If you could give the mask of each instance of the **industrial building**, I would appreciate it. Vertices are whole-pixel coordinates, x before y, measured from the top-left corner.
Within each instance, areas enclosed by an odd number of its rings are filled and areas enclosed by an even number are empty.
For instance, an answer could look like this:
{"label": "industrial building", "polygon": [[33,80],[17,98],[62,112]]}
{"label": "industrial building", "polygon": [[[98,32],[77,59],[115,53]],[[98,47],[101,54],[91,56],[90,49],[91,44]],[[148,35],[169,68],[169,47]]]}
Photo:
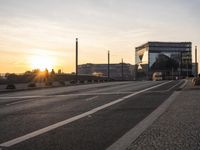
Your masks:
{"label": "industrial building", "polygon": [[[133,65],[125,63],[121,63],[117,64],[110,64],[109,66],[110,73],[110,77],[111,79],[120,80],[132,80],[134,79],[133,74],[134,76],[134,72]],[[78,65],[78,73],[83,75],[87,75],[104,76],[108,77],[108,64],[94,64],[88,63],[86,64]]]}
{"label": "industrial building", "polygon": [[164,79],[177,78],[177,77],[182,78],[193,75],[192,74],[192,43],[190,42],[148,42],[144,44],[135,48],[135,73],[136,79],[152,79],[152,76],[154,72],[162,72],[162,73]]}

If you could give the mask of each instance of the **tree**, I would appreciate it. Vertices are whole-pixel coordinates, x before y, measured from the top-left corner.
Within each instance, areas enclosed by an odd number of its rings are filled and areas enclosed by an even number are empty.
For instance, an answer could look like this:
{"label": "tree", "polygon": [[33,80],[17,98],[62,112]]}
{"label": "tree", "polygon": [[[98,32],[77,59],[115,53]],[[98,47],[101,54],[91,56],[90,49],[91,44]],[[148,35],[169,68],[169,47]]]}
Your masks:
{"label": "tree", "polygon": [[53,76],[55,75],[55,73],[54,69],[52,69],[50,75]]}
{"label": "tree", "polygon": [[39,74],[41,72],[40,69],[35,69],[31,71],[33,72],[31,73],[35,74]]}
{"label": "tree", "polygon": [[62,74],[62,72],[60,68],[58,71],[58,74]]}
{"label": "tree", "polygon": [[26,75],[32,75],[32,72],[31,71],[27,71],[23,74]]}
{"label": "tree", "polygon": [[44,77],[45,75],[46,81],[49,77],[49,72],[47,68],[46,68],[44,72]]}

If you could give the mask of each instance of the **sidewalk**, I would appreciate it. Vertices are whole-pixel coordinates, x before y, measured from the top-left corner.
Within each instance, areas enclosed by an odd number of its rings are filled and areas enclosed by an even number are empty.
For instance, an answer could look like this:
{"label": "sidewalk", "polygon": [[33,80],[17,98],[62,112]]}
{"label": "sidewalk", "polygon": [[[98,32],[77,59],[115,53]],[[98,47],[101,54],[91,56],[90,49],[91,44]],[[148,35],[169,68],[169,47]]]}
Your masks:
{"label": "sidewalk", "polygon": [[126,149],[131,150],[200,150],[200,86],[193,87],[191,81],[189,81],[185,88],[184,88],[180,94],[174,101],[163,115],[162,115],[146,130]]}

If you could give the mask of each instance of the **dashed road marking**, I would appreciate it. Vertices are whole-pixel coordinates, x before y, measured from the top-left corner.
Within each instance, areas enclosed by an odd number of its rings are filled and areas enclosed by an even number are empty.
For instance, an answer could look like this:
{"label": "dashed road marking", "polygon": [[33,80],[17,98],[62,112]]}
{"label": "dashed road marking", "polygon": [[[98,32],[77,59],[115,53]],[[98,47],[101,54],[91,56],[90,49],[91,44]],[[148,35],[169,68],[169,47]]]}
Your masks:
{"label": "dashed road marking", "polygon": [[95,99],[99,96],[95,96],[90,98],[89,98],[84,101],[90,101]]}
{"label": "dashed road marking", "polygon": [[31,101],[29,100],[20,100],[22,101],[18,101],[10,103],[4,104],[7,106],[13,105],[26,102]]}
{"label": "dashed road marking", "polygon": [[[17,101],[4,104],[7,106],[18,104],[27,102],[31,101],[40,100],[36,98],[45,98],[60,97],[66,97],[81,96],[91,96],[96,95],[94,96],[99,95],[114,95],[118,94],[116,95],[132,94],[134,92],[121,92],[113,93],[115,92],[112,92],[108,93],[88,93],[78,94],[74,94],[58,95],[42,96],[30,96],[14,97],[0,97],[0,99],[17,99]],[[25,99],[26,100],[21,100],[21,99]]]}
{"label": "dashed road marking", "polygon": [[53,95],[49,95],[35,96],[22,96],[8,97],[0,97],[0,99],[19,99],[34,98],[40,98],[57,97],[72,96],[81,96],[96,95],[106,95],[121,94],[130,94],[134,92],[116,92],[118,93],[114,92],[105,92],[103,93],[87,93],[73,94],[67,94]]}
{"label": "dashed road marking", "polygon": [[46,97],[44,96],[16,96],[10,97],[4,96],[6,97],[0,97],[0,99],[20,99],[33,98],[37,98]]}

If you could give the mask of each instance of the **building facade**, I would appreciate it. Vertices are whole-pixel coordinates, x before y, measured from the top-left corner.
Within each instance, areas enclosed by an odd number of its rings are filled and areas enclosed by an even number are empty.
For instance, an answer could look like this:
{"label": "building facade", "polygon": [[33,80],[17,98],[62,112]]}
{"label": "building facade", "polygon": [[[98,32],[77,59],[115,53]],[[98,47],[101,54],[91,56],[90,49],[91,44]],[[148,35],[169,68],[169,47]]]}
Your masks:
{"label": "building facade", "polygon": [[163,77],[164,79],[177,78],[175,77],[183,78],[192,75],[192,43],[190,42],[149,42],[135,48],[135,59],[136,69],[135,76],[136,74],[136,79],[152,79],[152,76],[154,72],[162,72]]}
{"label": "building facade", "polygon": [[[133,65],[125,63],[120,63],[118,64],[110,64],[110,78],[117,80],[132,80],[134,79],[133,74],[134,76],[134,72]],[[78,70],[79,74],[85,75],[89,75],[102,76],[107,77],[108,75],[108,64],[96,64],[86,63],[88,64],[83,64],[78,66]]]}

